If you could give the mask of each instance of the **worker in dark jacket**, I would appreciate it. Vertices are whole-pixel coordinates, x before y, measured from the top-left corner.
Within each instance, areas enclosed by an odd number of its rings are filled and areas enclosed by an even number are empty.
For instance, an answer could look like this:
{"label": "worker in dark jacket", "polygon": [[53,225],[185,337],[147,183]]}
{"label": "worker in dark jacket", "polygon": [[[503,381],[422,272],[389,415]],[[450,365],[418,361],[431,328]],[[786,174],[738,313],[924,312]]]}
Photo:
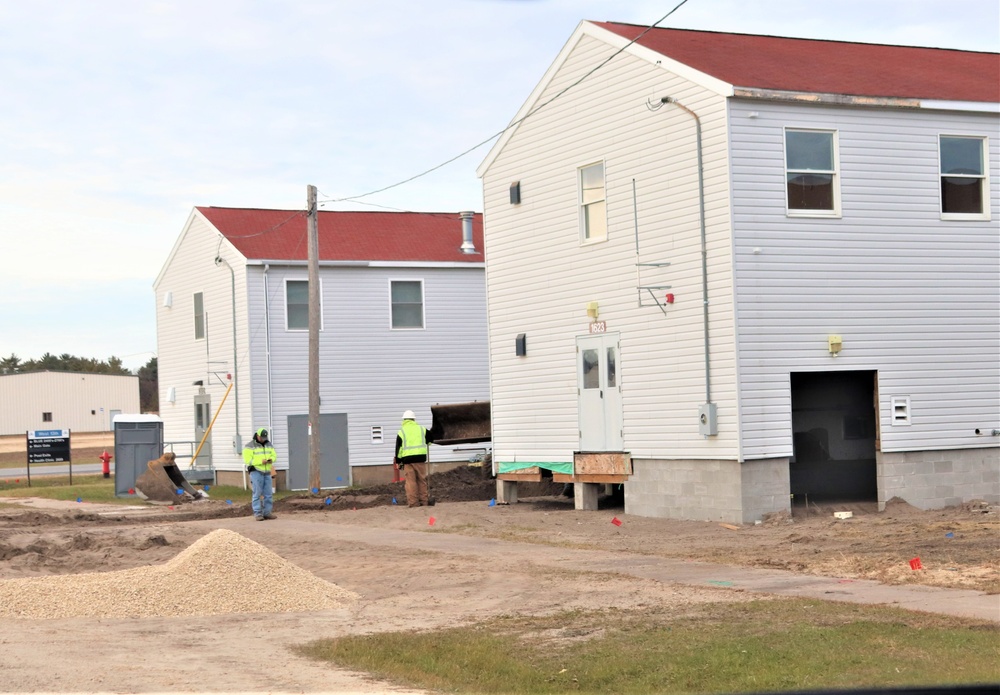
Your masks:
{"label": "worker in dark jacket", "polygon": [[426,506],[433,506],[434,502],[429,496],[427,477],[428,445],[434,441],[435,435],[416,422],[414,411],[408,410],[403,413],[401,428],[397,434],[393,462],[404,474],[407,502],[409,507]]}

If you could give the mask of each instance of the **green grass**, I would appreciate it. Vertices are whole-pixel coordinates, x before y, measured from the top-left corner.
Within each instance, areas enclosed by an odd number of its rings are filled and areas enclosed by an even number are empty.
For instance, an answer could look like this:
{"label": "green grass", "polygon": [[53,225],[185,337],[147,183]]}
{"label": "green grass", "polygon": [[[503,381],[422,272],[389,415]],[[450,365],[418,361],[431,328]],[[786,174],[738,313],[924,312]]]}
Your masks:
{"label": "green grass", "polygon": [[301,653],[411,687],[470,693],[729,693],[812,689],[989,683],[1000,681],[1000,627],[989,623],[907,612],[891,608],[789,599],[687,606],[681,615],[667,610],[635,611],[568,612],[548,617],[509,617],[490,620],[474,626],[419,633],[390,633],[316,641],[300,647]]}
{"label": "green grass", "polygon": [[95,475],[73,475],[73,484],[70,484],[68,475],[64,476],[46,475],[42,476],[34,475],[29,488],[27,476],[0,478],[0,503],[5,498],[37,497],[41,498],[66,501],[74,501],[79,498],[84,501],[92,503],[127,504],[135,504],[138,500],[134,498],[116,498],[115,493],[114,478],[105,479],[100,473]]}
{"label": "green grass", "polygon": [[[133,496],[119,498],[115,496],[115,482],[113,477],[106,479],[100,474],[92,475],[74,475],[72,486],[68,476],[32,476],[30,488],[26,476],[8,478],[0,477],[0,503],[4,498],[33,497],[66,501],[74,501],[80,499],[85,502],[131,505],[144,503],[143,499]],[[236,486],[209,486],[210,499],[223,500],[229,499],[235,504],[250,503],[252,495],[251,490]],[[290,491],[278,491],[273,497],[278,500],[296,493]],[[195,485],[195,489],[203,489],[203,485]]]}

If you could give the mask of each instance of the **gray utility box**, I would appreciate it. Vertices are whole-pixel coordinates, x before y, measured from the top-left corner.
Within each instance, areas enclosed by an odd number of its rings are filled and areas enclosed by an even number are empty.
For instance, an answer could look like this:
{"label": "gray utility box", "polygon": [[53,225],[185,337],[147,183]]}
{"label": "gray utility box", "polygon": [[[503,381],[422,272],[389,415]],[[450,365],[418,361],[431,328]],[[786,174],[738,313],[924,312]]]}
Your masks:
{"label": "gray utility box", "polygon": [[114,434],[114,460],[115,494],[119,497],[129,496],[130,490],[134,490],[136,479],[145,472],[149,461],[159,459],[163,452],[163,420],[156,415],[122,415],[116,415],[113,422]]}

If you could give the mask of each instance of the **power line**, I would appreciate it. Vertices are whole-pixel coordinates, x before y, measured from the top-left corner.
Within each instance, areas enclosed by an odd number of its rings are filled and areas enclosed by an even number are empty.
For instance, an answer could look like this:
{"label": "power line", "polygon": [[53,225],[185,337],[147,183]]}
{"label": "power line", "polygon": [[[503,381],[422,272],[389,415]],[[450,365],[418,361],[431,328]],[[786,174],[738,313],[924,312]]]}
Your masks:
{"label": "power line", "polygon": [[358,195],[321,201],[320,203],[353,201],[389,190],[404,185],[429,174],[448,165],[467,155],[494,140],[521,123],[562,96],[571,89],[577,86],[631,46],[688,2],[688,0],[681,0],[676,6],[630,41],[582,76],[577,80],[566,87],[545,102],[536,107],[519,119],[512,122],[503,129],[457,155],[425,171],[393,184]]}
{"label": "power line", "polygon": [[223,236],[227,239],[242,239],[251,238],[264,235],[279,229],[297,217],[304,216],[306,211],[295,211],[291,216],[279,223],[267,229],[252,233],[243,235],[227,234]]}
{"label": "power line", "polygon": [[[365,205],[386,210],[414,215],[423,215],[431,217],[437,217],[458,220],[462,218],[454,213],[416,211],[365,201],[352,201],[360,205]],[[337,202],[333,200],[329,200],[318,205],[322,207],[327,203]]]}

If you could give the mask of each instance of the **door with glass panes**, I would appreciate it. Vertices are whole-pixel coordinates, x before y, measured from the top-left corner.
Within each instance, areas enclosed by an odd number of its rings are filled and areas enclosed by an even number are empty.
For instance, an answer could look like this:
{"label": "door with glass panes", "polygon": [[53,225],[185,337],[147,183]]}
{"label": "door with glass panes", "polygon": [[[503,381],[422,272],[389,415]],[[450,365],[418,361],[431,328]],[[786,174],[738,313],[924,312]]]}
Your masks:
{"label": "door with glass panes", "polygon": [[623,446],[621,395],[619,373],[619,334],[599,334],[579,337],[577,343],[578,405],[579,419],[579,451],[621,451]]}
{"label": "door with glass panes", "polygon": [[[198,457],[198,463],[202,466],[211,468],[212,451],[211,434],[209,429],[211,414],[211,396],[202,385],[194,397],[194,420],[195,426],[194,441],[201,446]],[[205,437],[206,432],[210,433]],[[204,437],[204,444],[201,443]]]}

